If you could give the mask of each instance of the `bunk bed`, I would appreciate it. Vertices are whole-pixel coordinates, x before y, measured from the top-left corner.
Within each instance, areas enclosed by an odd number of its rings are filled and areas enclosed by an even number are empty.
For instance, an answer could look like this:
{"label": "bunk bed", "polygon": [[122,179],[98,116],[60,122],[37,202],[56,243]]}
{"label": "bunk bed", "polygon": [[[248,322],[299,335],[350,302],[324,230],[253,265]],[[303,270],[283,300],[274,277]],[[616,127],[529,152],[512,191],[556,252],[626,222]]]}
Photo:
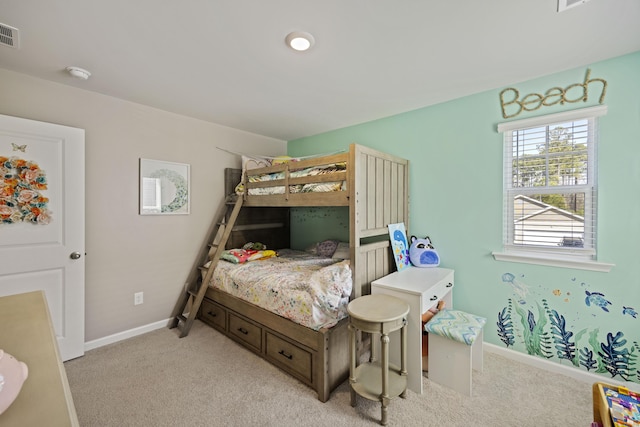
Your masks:
{"label": "bunk bed", "polygon": [[[237,187],[239,194],[233,196],[244,198],[241,213],[226,247],[237,248],[250,241],[266,243],[269,248],[284,248],[289,246],[289,207],[346,206],[349,212],[349,266],[351,273],[351,291],[347,301],[370,293],[370,282],[390,273],[395,267],[388,237],[388,224],[403,222],[408,226],[408,161],[401,158],[356,144],[351,144],[348,151],[331,155],[286,162],[248,170],[227,170],[225,176],[227,191]],[[207,289],[197,317],[315,390],[320,401],[328,401],[331,392],[349,376],[348,318],[342,317],[330,327],[309,328],[206,283]]]}

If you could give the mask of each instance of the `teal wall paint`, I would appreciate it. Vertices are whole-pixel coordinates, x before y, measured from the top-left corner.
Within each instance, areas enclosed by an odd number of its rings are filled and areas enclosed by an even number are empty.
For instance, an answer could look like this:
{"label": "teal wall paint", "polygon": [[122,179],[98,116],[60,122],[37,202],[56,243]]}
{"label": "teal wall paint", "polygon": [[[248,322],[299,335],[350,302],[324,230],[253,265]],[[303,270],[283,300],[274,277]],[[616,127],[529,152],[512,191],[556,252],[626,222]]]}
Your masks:
{"label": "teal wall paint", "polygon": [[[640,311],[640,263],[638,259],[640,239],[640,51],[628,55],[512,85],[523,96],[529,93],[543,93],[553,87],[565,87],[583,81],[587,69],[591,69],[591,78],[603,78],[608,84],[604,105],[608,105],[608,114],[600,119],[599,176],[598,260],[616,265],[607,273],[495,261],[490,252],[501,250],[502,222],[502,135],[497,132],[497,124],[507,121],[502,117],[499,99],[500,88],[394,116],[289,142],[288,155],[299,156],[345,149],[354,142],[410,159],[410,210],[409,233],[421,236],[429,235],[441,257],[441,266],[455,269],[454,307],[487,317],[485,341],[505,347],[498,333],[498,317],[501,312],[510,315],[513,339],[510,349],[539,356],[561,364],[587,370],[579,361],[579,350],[587,357],[590,350],[598,365],[589,370],[615,379],[639,382],[640,318],[634,318],[630,312],[623,314],[623,305]],[[511,121],[597,105],[600,92],[599,85],[591,84],[588,102],[559,105],[521,113]],[[619,370],[606,371],[608,334],[610,339],[617,337],[618,348],[628,363]],[[292,224],[292,242],[293,246],[307,244],[305,229],[311,223],[307,220]],[[568,341],[576,346],[575,360],[562,358],[566,345],[559,338],[563,330],[572,334]],[[590,305],[586,304],[587,293],[600,292],[610,304],[604,304],[608,312],[597,305],[593,295]]]}

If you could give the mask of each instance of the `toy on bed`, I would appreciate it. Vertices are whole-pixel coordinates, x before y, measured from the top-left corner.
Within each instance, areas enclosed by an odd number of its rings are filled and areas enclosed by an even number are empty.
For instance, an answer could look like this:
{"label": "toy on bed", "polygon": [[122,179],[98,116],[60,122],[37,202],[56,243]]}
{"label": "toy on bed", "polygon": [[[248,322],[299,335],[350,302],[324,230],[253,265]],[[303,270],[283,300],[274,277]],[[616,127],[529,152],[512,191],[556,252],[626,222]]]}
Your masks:
{"label": "toy on bed", "polygon": [[409,252],[409,259],[413,266],[420,267],[435,267],[439,265],[440,261],[439,255],[433,246],[429,237],[427,235],[424,239],[420,239],[415,236],[411,236],[411,244]]}
{"label": "toy on bed", "polygon": [[267,249],[266,245],[259,242],[249,242],[239,249],[232,249],[224,251],[220,259],[237,264],[239,264],[250,261],[269,258],[277,256],[276,251]]}

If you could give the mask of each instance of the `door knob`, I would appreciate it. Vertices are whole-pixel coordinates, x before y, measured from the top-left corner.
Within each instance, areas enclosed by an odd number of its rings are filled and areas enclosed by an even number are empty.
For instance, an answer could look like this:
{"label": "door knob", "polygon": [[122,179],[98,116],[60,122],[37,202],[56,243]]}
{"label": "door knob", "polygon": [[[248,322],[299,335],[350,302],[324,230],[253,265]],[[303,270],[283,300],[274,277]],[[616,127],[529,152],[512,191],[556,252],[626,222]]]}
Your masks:
{"label": "door knob", "polygon": [[80,258],[81,257],[81,253],[76,251],[71,253],[70,256],[71,259],[76,260]]}

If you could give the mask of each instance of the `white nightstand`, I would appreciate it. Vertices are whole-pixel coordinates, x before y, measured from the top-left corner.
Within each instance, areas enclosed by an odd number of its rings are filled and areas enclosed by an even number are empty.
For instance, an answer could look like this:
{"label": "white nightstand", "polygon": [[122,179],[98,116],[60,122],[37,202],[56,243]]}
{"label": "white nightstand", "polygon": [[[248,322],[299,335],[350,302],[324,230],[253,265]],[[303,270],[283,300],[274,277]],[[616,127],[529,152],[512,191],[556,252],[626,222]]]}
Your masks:
{"label": "white nightstand", "polygon": [[[443,300],[447,308],[453,308],[452,299],[452,291],[454,284],[454,270],[442,268],[429,268],[409,267],[400,272],[396,272],[372,282],[371,287],[371,294],[383,294],[397,297],[407,302],[410,307],[408,318],[407,333],[408,388],[418,394],[422,394],[422,326],[421,315],[437,304],[438,300]],[[391,361],[397,364],[400,356],[397,350],[390,355]],[[391,340],[399,340],[398,334],[391,334]],[[398,345],[391,345],[390,348],[398,348]]]}

